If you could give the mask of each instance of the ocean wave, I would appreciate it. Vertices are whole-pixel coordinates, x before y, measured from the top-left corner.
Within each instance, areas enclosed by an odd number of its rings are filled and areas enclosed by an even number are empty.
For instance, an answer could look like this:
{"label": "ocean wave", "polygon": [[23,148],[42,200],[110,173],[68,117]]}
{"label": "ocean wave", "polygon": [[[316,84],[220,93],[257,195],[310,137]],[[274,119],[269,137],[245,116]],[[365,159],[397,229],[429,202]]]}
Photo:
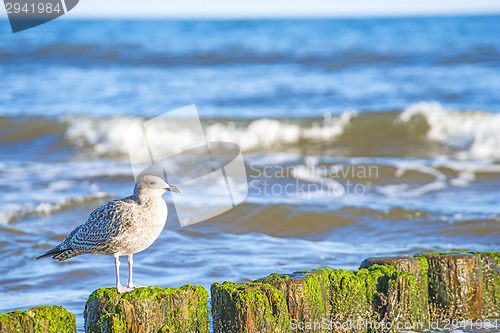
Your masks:
{"label": "ocean wave", "polygon": [[[435,102],[423,102],[411,105],[402,111],[394,111],[363,113],[352,111],[346,111],[337,115],[326,113],[320,118],[291,118],[229,119],[214,118],[202,119],[202,138],[191,120],[156,118],[152,121],[143,117],[121,116],[98,118],[87,116],[66,116],[55,119],[37,117],[13,118],[3,117],[0,127],[0,149],[4,148],[6,153],[13,153],[12,147],[16,145],[29,151],[32,144],[34,153],[42,151],[45,155],[62,149],[61,141],[71,148],[68,152],[75,152],[83,158],[100,158],[128,161],[129,148],[135,152],[140,161],[149,161],[149,147],[158,154],[168,156],[199,146],[201,142],[230,142],[238,144],[245,154],[269,154],[286,153],[319,156],[370,157],[427,157],[448,156],[460,160],[500,158],[500,114],[483,111],[456,111],[447,109]],[[146,134],[144,127],[146,121],[148,129]]]}
{"label": "ocean wave", "polygon": [[[290,45],[284,50],[269,49],[263,50],[255,50],[254,45],[250,46],[245,44],[226,46],[222,45],[207,49],[174,50],[170,48],[159,51],[147,46],[128,43],[118,43],[113,45],[94,43],[70,44],[62,42],[32,48],[31,52],[23,54],[24,63],[28,64],[63,65],[78,66],[89,64],[96,66],[102,66],[112,64],[116,66],[162,67],[183,66],[258,65],[285,65],[320,66],[328,70],[339,70],[362,64],[378,65],[388,63],[419,62],[423,61],[422,56],[417,54],[397,54],[359,47],[335,52],[320,52],[316,49],[302,50],[298,52]],[[13,62],[19,59],[18,53],[13,51],[0,52],[1,59],[5,62]],[[449,60],[459,62],[461,58],[457,57]],[[482,58],[476,56],[477,61],[481,62]],[[497,55],[493,53],[491,57]],[[443,62],[449,59],[445,58]]]}
{"label": "ocean wave", "polygon": [[[148,124],[147,134],[143,128],[145,119],[141,118],[123,116],[99,119],[87,117],[65,117],[64,121],[68,124],[65,137],[71,144],[78,146],[81,150],[97,155],[118,156],[128,154],[129,149],[138,152],[145,152],[142,156],[146,162],[149,158],[148,147],[144,146],[147,135],[147,144],[156,152],[166,156],[180,152],[197,146],[200,139],[197,132],[191,128],[190,120],[158,118]],[[244,152],[275,152],[295,146],[303,142],[314,143],[330,142],[343,133],[344,129],[352,118],[356,116],[355,112],[349,111],[337,116],[326,113],[323,119],[301,121],[296,119],[263,119],[234,121],[230,120],[205,121],[204,132],[206,136],[205,140],[209,142],[230,142],[238,144]],[[169,140],[176,143],[170,145]]]}
{"label": "ocean wave", "polygon": [[494,45],[479,45],[475,48],[464,51],[436,53],[431,60],[425,52],[406,52],[394,49],[388,50],[362,45],[352,45],[346,48],[340,48],[333,45],[327,46],[323,43],[319,45],[309,44],[302,48],[296,49],[294,40],[288,40],[279,48],[270,41],[268,45],[256,49],[254,43],[249,43],[247,38],[242,37],[228,45],[213,43],[202,48],[178,47],[181,45],[155,46],[142,39],[116,41],[112,45],[102,41],[68,42],[63,40],[41,45],[33,44],[29,46],[29,52],[26,52],[26,44],[14,45],[10,48],[5,48],[0,54],[0,58],[5,63],[18,61],[21,50],[24,64],[60,66],[81,66],[85,65],[104,66],[111,64],[115,66],[165,67],[180,66],[261,65],[295,65],[321,67],[327,70],[339,70],[366,64],[378,66],[387,64],[391,66],[410,63],[433,64],[444,66],[451,65],[493,63],[499,58],[499,52]]}
{"label": "ocean wave", "polygon": [[98,192],[86,196],[62,198],[56,202],[42,202],[32,205],[15,205],[19,207],[0,211],[0,224],[6,224],[21,218],[36,215],[49,215],[66,209],[70,209],[76,206],[85,204],[94,201],[100,200],[109,196],[109,194],[105,192]]}
{"label": "ocean wave", "polygon": [[130,164],[111,161],[97,161],[52,162],[26,161],[8,161],[0,162],[0,200],[3,204],[0,208],[0,224],[7,223],[26,217],[48,215],[62,211],[70,210],[77,206],[83,205],[109,197],[117,197],[130,190],[133,185],[133,180]]}
{"label": "ocean wave", "polygon": [[460,203],[461,210],[476,214],[495,214],[494,206],[483,205],[489,201],[489,191],[483,191],[485,187],[494,188],[498,182],[500,171],[500,161],[489,159],[459,160],[446,156],[440,156],[432,158],[423,158],[381,157],[377,158],[365,157],[348,158],[324,156],[318,157],[283,154],[278,158],[274,158],[273,154],[251,156],[246,160],[250,166],[248,175],[249,183],[249,195],[245,201],[257,204],[305,205],[310,204],[336,209],[345,206],[369,207],[384,210],[394,207],[403,207],[426,211],[444,212],[455,209],[454,204],[448,201],[451,193],[469,193],[475,200]]}
{"label": "ocean wave", "polygon": [[400,114],[400,118],[403,122],[408,123],[419,116],[423,117],[430,128],[425,134],[427,139],[437,142],[457,150],[454,155],[460,159],[493,158],[500,158],[500,114],[496,114],[479,111],[451,111],[446,109],[436,102],[422,102],[410,106]]}

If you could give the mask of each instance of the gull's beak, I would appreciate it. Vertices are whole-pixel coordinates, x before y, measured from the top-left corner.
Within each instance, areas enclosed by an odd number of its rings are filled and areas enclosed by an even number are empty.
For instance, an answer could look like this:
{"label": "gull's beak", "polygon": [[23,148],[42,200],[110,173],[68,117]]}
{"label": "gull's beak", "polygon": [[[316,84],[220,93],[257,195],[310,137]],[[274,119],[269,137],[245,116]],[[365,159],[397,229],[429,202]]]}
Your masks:
{"label": "gull's beak", "polygon": [[166,188],[166,191],[169,192],[182,193],[182,190],[176,186],[170,185],[169,184],[169,188]]}

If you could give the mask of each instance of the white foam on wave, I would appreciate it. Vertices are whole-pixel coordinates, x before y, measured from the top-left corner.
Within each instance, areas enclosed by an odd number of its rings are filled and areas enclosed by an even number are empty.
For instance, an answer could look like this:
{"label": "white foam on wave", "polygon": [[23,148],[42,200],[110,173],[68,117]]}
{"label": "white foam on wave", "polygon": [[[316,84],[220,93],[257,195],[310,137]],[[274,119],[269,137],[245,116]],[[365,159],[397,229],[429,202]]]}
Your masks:
{"label": "white foam on wave", "polygon": [[[323,118],[316,121],[287,119],[257,119],[237,122],[225,120],[205,124],[204,129],[207,141],[212,142],[222,141],[237,143],[245,153],[292,152],[296,151],[294,147],[304,147],[318,143],[332,143],[350,127],[352,118],[359,117],[355,111],[346,111],[338,116],[325,114]],[[490,158],[500,158],[500,114],[478,111],[451,111],[434,102],[421,102],[410,106],[399,115],[400,121],[408,123],[416,116],[422,116],[430,127],[425,136],[430,141],[438,142],[453,149],[452,157],[463,160]],[[96,118],[81,116],[70,116],[62,119],[67,125],[65,138],[82,152],[96,156],[117,157],[126,160],[130,149],[137,153],[143,153],[139,161],[149,162],[149,156],[143,123],[147,120],[139,117],[121,116],[106,118]],[[166,157],[197,146],[200,141],[195,132],[183,123],[184,119],[169,119],[159,117],[153,122],[148,122],[147,144],[157,153]]]}
{"label": "white foam on wave", "polygon": [[74,207],[76,205],[82,204],[93,201],[96,201],[109,196],[109,194],[105,192],[98,192],[96,193],[79,197],[70,197],[62,198],[55,202],[40,202],[36,204],[14,204],[12,203],[0,211],[0,224],[6,224],[21,218],[34,215],[48,215],[65,209]]}
{"label": "white foam on wave", "polygon": [[465,173],[480,174],[478,173],[491,174],[500,173],[500,164],[494,159],[467,160],[458,160],[452,159],[446,156],[441,156],[433,160],[432,165],[434,167],[445,167],[460,173]]}
{"label": "white foam on wave", "polygon": [[144,120],[142,118],[124,117],[119,117],[98,119],[81,116],[64,117],[62,120],[67,123],[68,127],[65,134],[65,138],[71,143],[83,149],[90,149],[95,155],[118,155],[128,153],[128,143],[132,142],[131,138],[142,137],[144,134],[142,125]]}
{"label": "white foam on wave", "polygon": [[489,113],[481,111],[451,111],[446,109],[436,102],[421,102],[410,106],[401,113],[400,118],[403,122],[409,122],[414,116],[419,115],[423,116],[430,127],[426,135],[429,140],[436,141],[458,150],[455,157],[461,159],[490,158],[500,158],[500,114]]}
{"label": "white foam on wave", "polygon": [[[396,169],[393,175],[401,179],[401,183],[374,186],[376,191],[388,197],[395,198],[408,198],[419,197],[436,192],[449,189],[453,187],[468,187],[473,186],[475,181],[483,175],[487,177],[500,173],[500,166],[494,158],[484,159],[473,159],[463,160],[452,158],[448,156],[439,156],[432,159],[387,159],[385,165],[396,167]],[[425,182],[416,182],[410,178],[404,178],[411,173],[429,176],[429,179]]]}
{"label": "white foam on wave", "polygon": [[28,162],[20,162],[11,161],[0,164],[0,186],[3,190],[0,194],[1,205],[0,210],[0,224],[9,223],[22,217],[37,215],[48,215],[63,210],[70,209],[75,205],[79,205],[94,201],[98,201],[103,198],[115,196],[115,193],[106,192],[101,189],[98,182],[93,181],[93,178],[99,178],[118,177],[122,178],[131,177],[130,165],[116,162],[101,161],[58,163]]}
{"label": "white foam on wave", "polygon": [[[238,144],[244,152],[277,149],[285,145],[292,145],[304,140],[312,142],[327,142],[333,140],[343,133],[346,126],[356,114],[354,111],[347,111],[339,116],[325,115],[323,120],[307,125],[300,124],[296,121],[286,121],[275,119],[259,119],[250,121],[245,125],[236,125],[234,121],[218,122],[205,126],[206,139],[210,142],[230,142]],[[73,116],[62,119],[67,123],[66,139],[71,143],[82,149],[97,155],[115,156],[128,154],[129,148],[139,152],[144,151],[144,158],[148,159],[147,150],[144,146],[144,135],[143,125],[144,119],[124,116],[100,119],[78,116]],[[183,119],[174,120],[157,118],[154,123],[148,123],[148,144],[155,148],[157,152],[167,155],[178,153],[183,150],[193,148],[197,139],[194,133],[187,127],[182,126]]]}
{"label": "white foam on wave", "polygon": [[325,114],[322,124],[316,122],[309,126],[304,126],[294,123],[289,123],[274,119],[261,119],[252,121],[248,126],[239,128],[235,127],[233,123],[225,124],[217,123],[212,125],[207,128],[207,138],[211,141],[225,141],[237,143],[244,151],[248,151],[260,149],[270,149],[284,145],[289,145],[297,143],[302,140],[314,142],[325,142],[333,140],[343,133],[345,127],[356,113],[351,111],[347,111],[337,117],[333,117],[329,114]]}

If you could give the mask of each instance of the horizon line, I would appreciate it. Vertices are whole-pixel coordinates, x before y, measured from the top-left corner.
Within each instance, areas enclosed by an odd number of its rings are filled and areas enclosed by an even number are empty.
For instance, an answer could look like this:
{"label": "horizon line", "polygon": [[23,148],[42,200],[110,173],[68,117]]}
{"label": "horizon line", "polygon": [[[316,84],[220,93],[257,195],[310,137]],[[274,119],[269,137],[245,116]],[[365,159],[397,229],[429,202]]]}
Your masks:
{"label": "horizon line", "polygon": [[219,14],[213,15],[201,14],[184,14],[174,13],[166,15],[149,13],[149,14],[125,14],[113,15],[85,14],[71,15],[70,12],[59,18],[67,20],[88,19],[121,19],[125,20],[144,19],[188,20],[238,20],[289,19],[293,20],[308,19],[361,19],[384,18],[414,18],[437,17],[496,16],[500,15],[500,8],[493,11],[483,11],[465,12],[461,11],[453,12],[446,11],[440,12],[425,12],[417,13],[413,12],[375,13],[335,13],[285,14],[281,15],[269,14],[260,14],[262,15],[252,14],[241,15],[235,14]]}

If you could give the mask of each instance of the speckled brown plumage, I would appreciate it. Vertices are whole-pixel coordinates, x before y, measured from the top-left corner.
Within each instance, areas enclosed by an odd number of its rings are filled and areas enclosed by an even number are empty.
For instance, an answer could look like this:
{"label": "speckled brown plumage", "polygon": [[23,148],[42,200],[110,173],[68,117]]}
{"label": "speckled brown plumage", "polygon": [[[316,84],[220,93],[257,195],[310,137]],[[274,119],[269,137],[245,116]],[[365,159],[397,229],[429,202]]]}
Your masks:
{"label": "speckled brown plumage", "polygon": [[93,211],[86,222],[69,233],[62,243],[37,258],[37,259],[50,256],[56,260],[62,261],[83,254],[102,254],[114,256],[117,260],[117,287],[119,283],[118,270],[119,265],[118,256],[129,255],[130,276],[129,285],[131,281],[131,262],[133,254],[145,250],[154,242],[164,228],[168,213],[166,203],[160,196],[167,191],[181,192],[177,187],[168,185],[161,178],[154,176],[145,176],[136,183],[133,195],[119,200],[110,201]]}

